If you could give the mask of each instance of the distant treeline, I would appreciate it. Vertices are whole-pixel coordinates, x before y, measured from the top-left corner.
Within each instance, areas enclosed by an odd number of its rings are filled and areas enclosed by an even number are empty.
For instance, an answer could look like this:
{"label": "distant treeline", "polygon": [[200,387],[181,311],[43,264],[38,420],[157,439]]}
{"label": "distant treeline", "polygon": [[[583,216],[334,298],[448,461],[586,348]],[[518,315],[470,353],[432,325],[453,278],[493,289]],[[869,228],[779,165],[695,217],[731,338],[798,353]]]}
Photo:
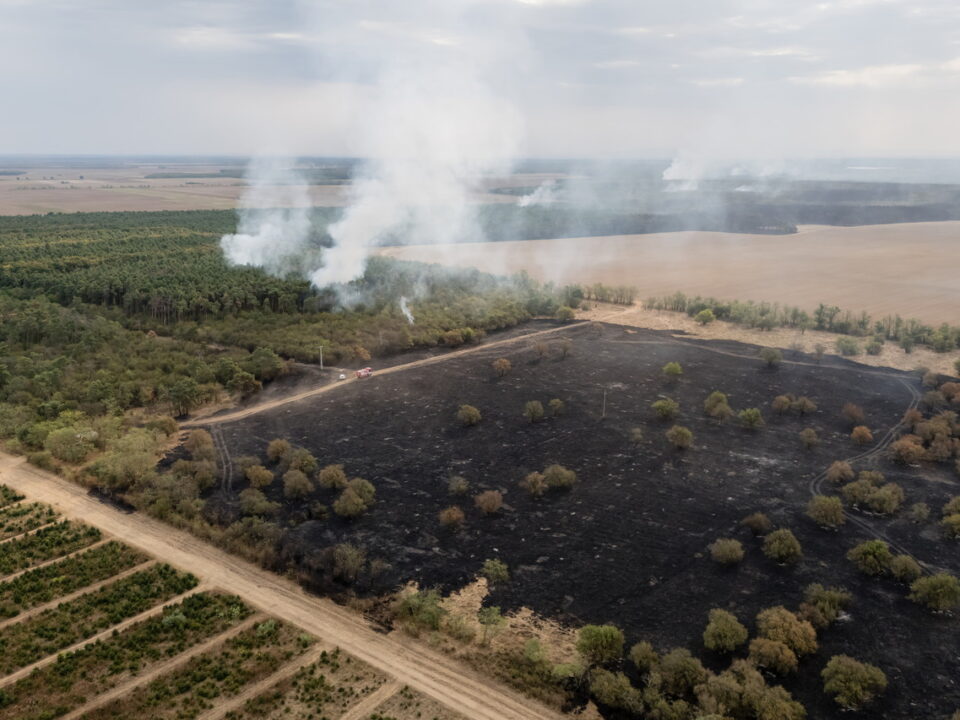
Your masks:
{"label": "distant treeline", "polygon": [[227,169],[221,169],[217,172],[156,172],[145,175],[145,179],[188,179],[211,178],[240,178],[244,177],[244,170],[241,168],[231,168]]}
{"label": "distant treeline", "polygon": [[780,327],[794,328],[802,331],[812,329],[872,339],[879,342],[887,340],[896,341],[908,352],[916,345],[926,345],[938,352],[947,352],[960,347],[960,329],[945,323],[937,327],[926,325],[915,319],[905,319],[898,315],[889,315],[876,319],[866,312],[855,313],[833,306],[821,304],[811,313],[797,307],[777,303],[746,301],[724,301],[713,298],[697,296],[693,297],[678,292],[673,295],[654,297],[647,300],[645,306],[654,309],[684,312],[693,317],[705,310],[711,310],[715,318],[751,328],[770,330]]}

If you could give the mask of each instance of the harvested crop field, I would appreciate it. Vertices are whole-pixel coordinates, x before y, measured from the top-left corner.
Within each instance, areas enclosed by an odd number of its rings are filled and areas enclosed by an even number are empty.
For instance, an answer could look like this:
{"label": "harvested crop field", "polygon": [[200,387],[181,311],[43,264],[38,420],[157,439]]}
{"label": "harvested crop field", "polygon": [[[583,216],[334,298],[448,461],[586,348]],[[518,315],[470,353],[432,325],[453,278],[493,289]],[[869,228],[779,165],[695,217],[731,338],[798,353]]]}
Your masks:
{"label": "harvested crop field", "polygon": [[932,222],[850,227],[802,226],[796,235],[751,235],[702,231],[435,246],[423,245],[383,248],[380,253],[400,259],[436,262],[506,274],[525,270],[534,278],[562,283],[629,285],[639,288],[641,298],[677,292],[721,298],[778,302],[812,310],[820,302],[855,311],[864,310],[876,316],[899,313],[902,317],[914,317],[929,323],[960,323],[960,288],[954,269],[960,259],[960,222]]}
{"label": "harvested crop field", "polygon": [[[313,452],[321,464],[343,463],[348,473],[369,479],[378,489],[371,511],[357,520],[303,520],[302,509],[318,502],[331,506],[336,492],[318,489],[303,501],[285,500],[281,481],[265,489],[269,498],[282,504],[281,523],[294,520],[288,550],[308,568],[317,553],[339,542],[350,542],[391,563],[384,583],[412,580],[449,591],[470,582],[485,559],[499,557],[511,567],[512,580],[494,586],[489,602],[510,610],[528,605],[541,614],[571,622],[612,622],[626,629],[628,643],[646,638],[662,649],[685,645],[718,669],[723,661],[703,648],[701,637],[710,608],[728,608],[750,627],[758,610],[780,604],[796,609],[809,583],[846,586],[855,596],[849,619],[822,632],[820,648],[785,685],[818,719],[843,717],[822,693],[819,673],[829,656],[843,652],[880,666],[890,678],[890,689],[871,711],[885,718],[937,717],[960,707],[960,688],[951,680],[960,674],[960,629],[952,618],[932,614],[909,601],[905,586],[860,575],[845,557],[846,550],[879,532],[933,568],[960,569],[954,546],[940,538],[935,513],[927,523],[859,514],[838,532],[820,529],[803,514],[812,492],[836,492],[813,481],[831,461],[860,454],[839,411],[847,401],[861,405],[879,446],[860,460],[856,469],[880,469],[905,489],[906,503],[925,502],[936,510],[959,490],[954,473],[938,467],[900,469],[886,459],[881,440],[922,393],[918,379],[906,372],[880,371],[833,358],[820,365],[803,354],[774,371],[763,367],[751,345],[679,340],[665,333],[594,324],[569,329],[573,349],[565,359],[554,341],[542,359],[528,342],[452,358],[441,366],[416,367],[221,425],[224,448],[232,455],[263,455],[268,441],[279,436]],[[781,567],[762,555],[759,542],[737,523],[758,509],[798,535],[805,557],[795,568]],[[727,393],[734,409],[761,407],[767,427],[751,433],[732,420],[722,425],[703,415],[703,399],[714,389]],[[578,472],[578,485],[534,499],[517,485],[526,474],[557,462]],[[694,431],[694,447],[683,452],[672,449],[663,436],[670,424],[656,420],[649,405],[666,394],[681,403],[678,422]],[[706,547],[719,536],[742,540],[747,558],[733,570],[711,562]],[[805,417],[773,415],[769,402],[783,392],[809,396],[819,409]],[[564,401],[565,413],[531,425],[522,414],[526,401]],[[504,509],[487,518],[474,508],[472,495],[486,489],[503,492]],[[439,527],[437,512],[455,503],[466,512],[465,528],[455,532]],[[483,416],[478,426],[462,427],[453,418],[460,403],[475,405]],[[451,474],[463,475],[472,485],[465,497],[450,497],[446,481]],[[674,386],[665,382],[660,369],[670,360],[681,363],[684,375]],[[814,427],[822,440],[818,449],[804,450],[797,433]],[[497,379],[490,363],[501,355],[511,360],[513,371]],[[642,428],[643,438],[635,443],[631,429]],[[232,494],[247,486],[237,479]]]}

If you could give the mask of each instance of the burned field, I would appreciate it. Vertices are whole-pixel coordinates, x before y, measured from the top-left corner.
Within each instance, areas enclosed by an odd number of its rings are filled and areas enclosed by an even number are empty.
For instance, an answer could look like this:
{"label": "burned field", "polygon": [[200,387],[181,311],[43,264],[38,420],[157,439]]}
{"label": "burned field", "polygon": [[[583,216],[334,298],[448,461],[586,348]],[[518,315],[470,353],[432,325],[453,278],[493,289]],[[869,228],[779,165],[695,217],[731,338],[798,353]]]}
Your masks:
{"label": "burned field", "polygon": [[[933,466],[898,468],[880,451],[854,464],[855,470],[878,469],[905,490],[905,505],[928,502],[933,514],[924,524],[907,521],[904,511],[889,517],[854,514],[865,521],[832,531],[820,528],[803,512],[813,492],[837,493],[829,483],[812,483],[831,462],[864,453],[850,438],[851,424],[840,416],[845,402],[859,405],[878,444],[923,390],[916,376],[801,355],[771,369],[756,357],[757,348],[733,343],[696,343],[653,332],[608,325],[580,325],[546,341],[546,350],[524,341],[357,382],[323,396],[269,410],[220,427],[216,435],[230,456],[256,455],[268,466],[265,446],[276,437],[311,451],[321,466],[337,463],[376,486],[375,504],[360,518],[304,519],[304,508],[320,503],[331,506],[338,492],[317,488],[305,500],[286,500],[280,480],[263,489],[268,498],[281,504],[277,521],[287,528],[286,551],[308,576],[320,551],[347,542],[390,564],[377,585],[388,587],[409,580],[450,591],[470,581],[487,558],[499,558],[510,567],[511,581],[496,584],[489,602],[510,610],[525,605],[544,615],[577,624],[610,622],[624,629],[629,643],[645,638],[659,648],[688,647],[716,670],[726,661],[704,648],[701,636],[710,608],[728,609],[750,628],[757,611],[780,604],[795,610],[808,583],[847,587],[854,597],[849,616],[820,633],[820,649],[783,683],[814,717],[841,717],[838,709],[821,691],[820,669],[832,655],[844,653],[883,668],[891,686],[869,711],[886,718],[938,717],[960,707],[960,630],[955,619],[931,613],[908,600],[906,586],[861,574],[845,556],[850,548],[880,532],[934,570],[960,571],[955,547],[938,534],[939,507],[960,490],[953,473]],[[757,510],[798,537],[805,557],[794,566],[783,567],[762,555],[760,541],[738,523]],[[726,393],[734,410],[759,407],[767,424],[756,431],[743,428],[734,417],[722,424],[704,414],[703,401],[714,390]],[[575,471],[579,481],[569,490],[553,489],[536,499],[520,486],[522,478],[555,462]],[[738,538],[746,550],[744,561],[730,569],[713,562],[706,546],[720,537]],[[771,400],[786,393],[807,396],[818,406],[816,412],[775,414]],[[537,399],[546,409],[553,398],[564,402],[563,413],[531,423],[524,414],[525,403]],[[504,507],[488,517],[474,506],[473,496],[487,489],[503,493]],[[676,451],[664,436],[675,422],[693,431],[693,447]],[[466,521],[459,531],[441,527],[437,513],[453,504],[463,509]],[[248,483],[237,475],[228,489],[214,490],[211,504],[229,505]],[[676,420],[660,421],[649,406],[665,396],[680,403]],[[460,404],[476,406],[483,419],[468,428],[455,419]],[[447,479],[462,475],[471,485],[465,496],[450,495]],[[816,430],[821,444],[807,450],[798,436],[805,427]],[[660,369],[669,361],[681,364],[683,375],[671,383]],[[499,378],[490,365],[505,356],[513,369]],[[563,354],[561,335],[570,339],[569,353]]]}

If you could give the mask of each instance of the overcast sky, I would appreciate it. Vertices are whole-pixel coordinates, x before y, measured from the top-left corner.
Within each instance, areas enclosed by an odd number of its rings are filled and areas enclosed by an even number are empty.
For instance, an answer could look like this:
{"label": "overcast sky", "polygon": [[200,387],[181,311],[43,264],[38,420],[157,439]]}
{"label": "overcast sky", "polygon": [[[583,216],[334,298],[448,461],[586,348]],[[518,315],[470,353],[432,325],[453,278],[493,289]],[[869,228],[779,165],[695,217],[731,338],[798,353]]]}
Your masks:
{"label": "overcast sky", "polygon": [[367,150],[354,128],[384,107],[378,98],[398,76],[442,97],[444,84],[431,84],[433,68],[455,68],[467,87],[478,87],[509,109],[520,128],[516,151],[525,156],[633,156],[760,157],[900,155],[960,156],[960,2],[954,0],[479,0],[0,0],[0,153],[250,153],[359,154]]}

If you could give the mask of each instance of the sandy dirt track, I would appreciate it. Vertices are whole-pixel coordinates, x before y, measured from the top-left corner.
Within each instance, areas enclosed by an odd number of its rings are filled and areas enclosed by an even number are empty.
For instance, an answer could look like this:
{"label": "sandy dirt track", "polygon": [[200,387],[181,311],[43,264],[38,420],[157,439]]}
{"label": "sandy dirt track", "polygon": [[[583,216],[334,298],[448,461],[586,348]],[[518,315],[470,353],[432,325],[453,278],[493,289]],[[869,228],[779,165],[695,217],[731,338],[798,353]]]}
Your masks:
{"label": "sandy dirt track", "polygon": [[850,227],[804,226],[795,235],[757,235],[711,232],[684,232],[451,245],[425,245],[382,248],[380,253],[395,258],[470,267],[494,273],[512,273],[525,269],[535,278],[563,283],[631,285],[639,289],[640,299],[677,292],[731,299],[779,302],[812,310],[821,302],[858,312],[863,309],[876,316],[896,313],[930,322],[960,324],[960,285],[955,276],[960,257],[960,222],[932,222]]}
{"label": "sandy dirt track", "polygon": [[309,596],[295,583],[221,551],[190,535],[138,513],[125,514],[92,498],[81,488],[51,474],[31,467],[21,458],[0,452],[0,481],[33,499],[48,503],[65,516],[83,521],[109,531],[113,537],[182,569],[192,572],[207,586],[214,586],[238,595],[252,606],[297,626],[340,648],[398,681],[475,720],[538,720],[557,719],[560,715],[429,649],[401,634],[382,635],[356,614],[325,599]]}

